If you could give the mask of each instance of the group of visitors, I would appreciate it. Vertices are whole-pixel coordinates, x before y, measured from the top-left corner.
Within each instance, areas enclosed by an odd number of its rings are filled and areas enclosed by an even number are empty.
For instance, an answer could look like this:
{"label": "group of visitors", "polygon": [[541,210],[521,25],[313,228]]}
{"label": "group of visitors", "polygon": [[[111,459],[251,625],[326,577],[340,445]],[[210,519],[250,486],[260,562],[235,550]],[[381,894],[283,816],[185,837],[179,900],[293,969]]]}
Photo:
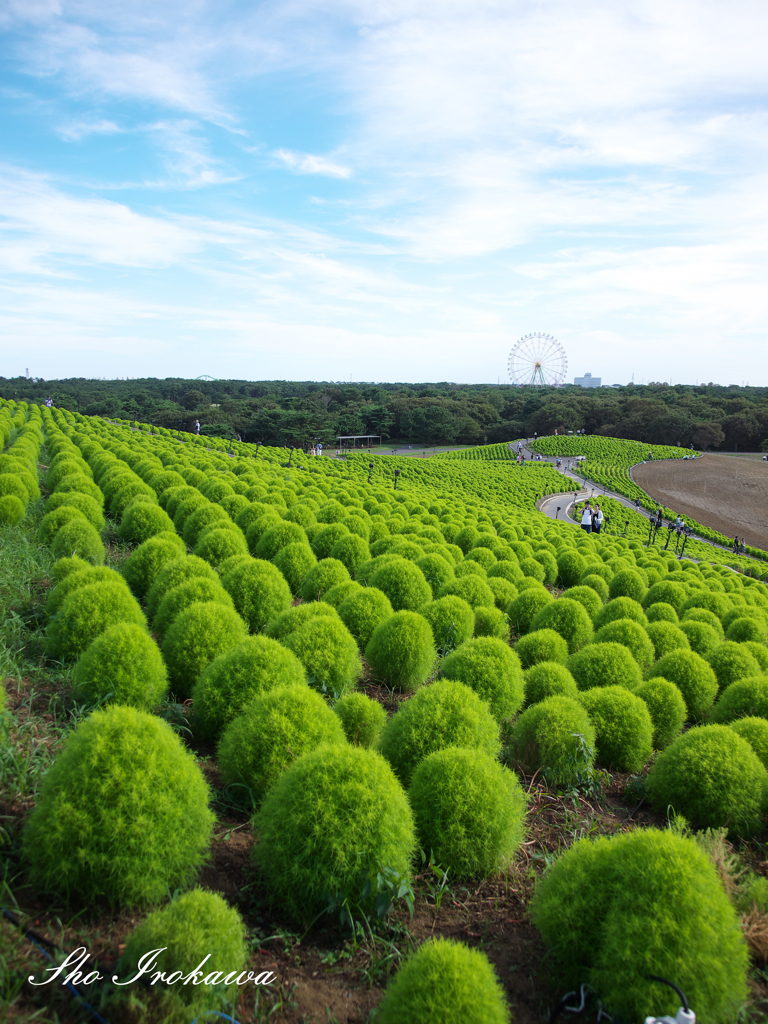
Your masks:
{"label": "group of visitors", "polygon": [[588,499],[582,512],[581,527],[585,532],[590,533],[594,532],[600,534],[605,516],[596,501],[593,507]]}
{"label": "group of visitors", "polygon": [[745,555],[745,542],[743,537],[740,542],[737,536],[736,536],[733,543],[733,553],[738,554]]}
{"label": "group of visitors", "polygon": [[[318,456],[322,456],[322,443],[317,441],[317,445],[312,445],[311,454],[313,457]],[[337,453],[338,456],[338,450]]]}

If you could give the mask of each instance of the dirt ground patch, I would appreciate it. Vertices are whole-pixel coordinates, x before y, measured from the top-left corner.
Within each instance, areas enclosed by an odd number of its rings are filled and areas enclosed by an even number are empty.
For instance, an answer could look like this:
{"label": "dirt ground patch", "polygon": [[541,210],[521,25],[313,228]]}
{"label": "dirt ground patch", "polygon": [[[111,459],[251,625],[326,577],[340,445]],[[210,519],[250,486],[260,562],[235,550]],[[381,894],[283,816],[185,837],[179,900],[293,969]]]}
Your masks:
{"label": "dirt ground patch", "polygon": [[708,454],[697,460],[676,460],[640,465],[631,470],[634,481],[653,498],[675,511],[687,515],[701,523],[730,537],[744,538],[747,545],[768,549],[768,463],[744,458]]}

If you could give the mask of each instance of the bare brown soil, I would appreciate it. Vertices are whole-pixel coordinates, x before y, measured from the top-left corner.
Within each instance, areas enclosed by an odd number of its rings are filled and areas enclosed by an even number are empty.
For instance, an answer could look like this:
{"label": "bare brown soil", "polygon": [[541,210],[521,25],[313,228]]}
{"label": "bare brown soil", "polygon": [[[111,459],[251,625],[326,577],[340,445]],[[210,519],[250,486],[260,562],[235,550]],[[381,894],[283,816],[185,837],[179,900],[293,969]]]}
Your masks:
{"label": "bare brown soil", "polygon": [[697,460],[676,460],[640,465],[632,470],[633,480],[653,498],[675,511],[689,516],[697,521],[730,537],[743,537],[747,545],[768,549],[768,463],[730,456],[708,454]]}

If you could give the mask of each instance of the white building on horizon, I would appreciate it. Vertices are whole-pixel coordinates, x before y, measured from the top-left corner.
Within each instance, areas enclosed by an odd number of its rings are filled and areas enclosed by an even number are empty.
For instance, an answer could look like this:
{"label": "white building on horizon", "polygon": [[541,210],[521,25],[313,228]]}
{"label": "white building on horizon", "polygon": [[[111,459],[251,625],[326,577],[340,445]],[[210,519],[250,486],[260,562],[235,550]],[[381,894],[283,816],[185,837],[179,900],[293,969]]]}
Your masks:
{"label": "white building on horizon", "polygon": [[574,385],[584,387],[601,387],[601,378],[597,377],[593,377],[591,373],[586,373],[581,377],[574,377]]}

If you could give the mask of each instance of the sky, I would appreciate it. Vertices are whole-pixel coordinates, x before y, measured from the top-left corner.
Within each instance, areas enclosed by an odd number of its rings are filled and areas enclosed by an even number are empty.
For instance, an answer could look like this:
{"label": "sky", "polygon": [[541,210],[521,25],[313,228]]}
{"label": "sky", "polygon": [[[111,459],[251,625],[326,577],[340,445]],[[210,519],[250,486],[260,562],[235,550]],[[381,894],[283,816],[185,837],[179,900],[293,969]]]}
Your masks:
{"label": "sky", "polygon": [[403,0],[249,3],[232,0],[116,0],[0,0],[0,376],[197,377],[304,380],[508,382],[508,354],[521,337],[540,332],[557,338],[567,358],[566,382],[589,371],[607,384],[652,381],[768,384],[768,5],[752,0],[580,0]]}

